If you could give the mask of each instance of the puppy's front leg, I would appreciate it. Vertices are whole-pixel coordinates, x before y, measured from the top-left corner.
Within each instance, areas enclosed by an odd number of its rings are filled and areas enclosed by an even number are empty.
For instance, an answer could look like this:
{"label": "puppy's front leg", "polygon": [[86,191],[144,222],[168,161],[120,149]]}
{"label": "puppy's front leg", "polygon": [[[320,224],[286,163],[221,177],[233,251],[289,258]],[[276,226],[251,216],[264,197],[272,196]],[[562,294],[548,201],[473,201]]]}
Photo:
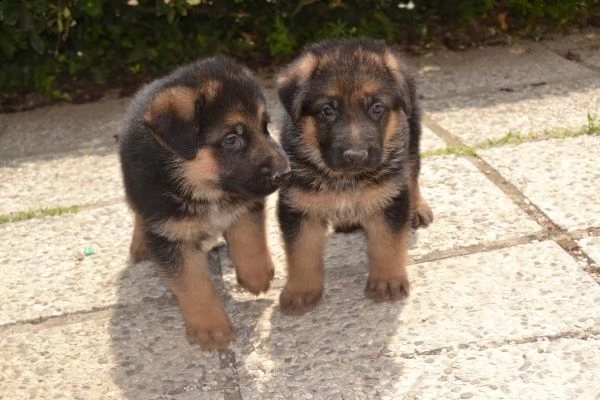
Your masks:
{"label": "puppy's front leg", "polygon": [[287,262],[287,282],[280,295],[280,310],[286,314],[303,314],[316,306],[322,297],[323,289],[323,255],[326,239],[327,227],[324,221],[306,215],[295,210],[280,198],[278,210],[280,224],[284,239]]}
{"label": "puppy's front leg", "polygon": [[228,245],[230,254],[236,270],[237,279],[239,284],[253,294],[258,294],[268,290],[274,275],[274,266],[268,249],[265,228],[265,222],[264,203],[245,212],[237,218],[233,225],[226,231],[224,235]]}
{"label": "puppy's front leg", "polygon": [[406,189],[395,199],[393,203],[379,215],[375,216],[365,223],[365,229],[368,241],[369,274],[365,294],[377,302],[396,300],[409,292],[409,282],[406,270],[406,264],[408,257],[408,243],[410,214],[409,195]]}
{"label": "puppy's front leg", "polygon": [[225,312],[223,304],[211,281],[208,268],[206,254],[195,247],[194,243],[173,242],[151,233],[147,233],[150,246],[157,259],[167,274],[170,289],[176,297],[185,321],[187,338],[190,343],[197,343],[205,350],[223,349],[227,347],[235,335],[233,328]]}

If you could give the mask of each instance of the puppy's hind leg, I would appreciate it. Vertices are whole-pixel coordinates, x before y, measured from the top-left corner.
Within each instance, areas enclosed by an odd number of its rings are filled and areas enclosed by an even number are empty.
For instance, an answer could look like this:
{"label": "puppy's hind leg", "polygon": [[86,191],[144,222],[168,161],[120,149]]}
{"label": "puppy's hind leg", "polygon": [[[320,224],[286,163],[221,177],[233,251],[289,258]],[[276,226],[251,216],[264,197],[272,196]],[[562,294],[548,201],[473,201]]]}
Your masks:
{"label": "puppy's hind leg", "polygon": [[142,216],[135,212],[134,223],[134,228],[131,242],[130,247],[130,256],[133,262],[135,263],[146,260],[151,258],[151,253],[147,243],[147,238],[144,229]]}
{"label": "puppy's hind leg", "polygon": [[434,219],[432,210],[425,199],[421,195],[419,183],[417,177],[412,177],[409,182],[409,188],[411,196],[411,222],[413,228],[427,227]]}

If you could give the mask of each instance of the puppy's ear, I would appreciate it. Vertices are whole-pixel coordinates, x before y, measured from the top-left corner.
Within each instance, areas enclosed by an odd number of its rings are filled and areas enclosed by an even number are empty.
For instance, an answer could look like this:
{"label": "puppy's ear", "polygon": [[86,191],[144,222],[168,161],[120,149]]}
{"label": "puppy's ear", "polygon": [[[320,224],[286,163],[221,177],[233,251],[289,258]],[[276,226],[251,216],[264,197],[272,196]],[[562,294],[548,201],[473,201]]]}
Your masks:
{"label": "puppy's ear", "polygon": [[311,53],[305,53],[285,68],[277,77],[278,94],[281,102],[290,116],[292,120],[297,120],[300,115],[305,95],[306,86],[317,66],[318,61],[315,55]]}
{"label": "puppy's ear", "polygon": [[387,50],[383,56],[383,61],[386,67],[392,75],[396,83],[397,91],[400,97],[401,107],[405,114],[410,118],[417,100],[416,87],[412,72],[403,60],[401,55],[393,51]]}
{"label": "puppy's ear", "polygon": [[197,110],[199,103],[198,93],[191,88],[179,86],[169,88],[157,94],[143,117],[145,127],[158,141],[161,145],[180,155],[184,159],[191,160],[195,158],[199,146],[197,115]]}

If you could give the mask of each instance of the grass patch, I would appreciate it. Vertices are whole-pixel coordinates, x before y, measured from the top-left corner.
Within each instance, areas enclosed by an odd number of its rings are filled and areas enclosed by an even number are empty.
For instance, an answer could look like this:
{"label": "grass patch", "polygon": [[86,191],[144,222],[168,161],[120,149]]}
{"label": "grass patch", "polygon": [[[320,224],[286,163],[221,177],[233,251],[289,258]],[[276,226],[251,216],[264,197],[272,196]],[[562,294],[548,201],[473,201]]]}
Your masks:
{"label": "grass patch", "polygon": [[587,115],[587,124],[576,130],[565,128],[557,128],[544,130],[540,133],[531,132],[529,133],[521,133],[512,131],[499,138],[490,139],[486,140],[483,144],[477,147],[484,149],[504,145],[516,145],[537,140],[560,139],[576,137],[588,135],[600,135],[600,123],[595,115],[588,112]]}
{"label": "grass patch", "polygon": [[74,206],[62,207],[43,208],[36,210],[31,210],[8,214],[0,214],[0,224],[21,221],[36,218],[48,216],[56,216],[66,214],[74,214],[80,211],[81,207],[76,205],[72,205]]}

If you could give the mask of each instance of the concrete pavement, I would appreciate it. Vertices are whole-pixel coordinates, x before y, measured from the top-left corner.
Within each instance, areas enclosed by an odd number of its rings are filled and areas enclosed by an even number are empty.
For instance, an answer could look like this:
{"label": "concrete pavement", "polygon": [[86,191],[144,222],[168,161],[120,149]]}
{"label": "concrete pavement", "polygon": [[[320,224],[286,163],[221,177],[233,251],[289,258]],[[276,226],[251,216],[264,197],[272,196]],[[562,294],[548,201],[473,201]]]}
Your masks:
{"label": "concrete pavement", "polygon": [[[114,135],[118,132],[129,99],[108,98],[93,104],[48,107],[22,113],[0,115],[0,215],[12,220],[0,225],[0,399],[579,399],[600,400],[600,67],[600,29],[547,42],[519,42],[510,46],[477,49],[456,53],[441,50],[412,60],[418,70],[424,111],[422,190],[437,216],[433,226],[418,232],[409,271],[413,290],[409,298],[393,304],[374,304],[362,295],[366,277],[365,241],[361,234],[331,235],[326,252],[326,289],[322,304],[313,312],[301,317],[284,316],[277,310],[277,299],[286,275],[279,235],[271,210],[268,235],[276,265],[276,277],[270,293],[256,297],[239,289],[225,245],[211,252],[213,275],[239,336],[229,350],[217,353],[204,352],[186,343],[182,318],[171,295],[151,262],[130,265],[127,252],[133,222],[124,201]],[[282,112],[270,80],[266,77],[275,131]],[[92,248],[94,255],[83,255],[84,248]],[[32,216],[27,211],[47,209]]]}

